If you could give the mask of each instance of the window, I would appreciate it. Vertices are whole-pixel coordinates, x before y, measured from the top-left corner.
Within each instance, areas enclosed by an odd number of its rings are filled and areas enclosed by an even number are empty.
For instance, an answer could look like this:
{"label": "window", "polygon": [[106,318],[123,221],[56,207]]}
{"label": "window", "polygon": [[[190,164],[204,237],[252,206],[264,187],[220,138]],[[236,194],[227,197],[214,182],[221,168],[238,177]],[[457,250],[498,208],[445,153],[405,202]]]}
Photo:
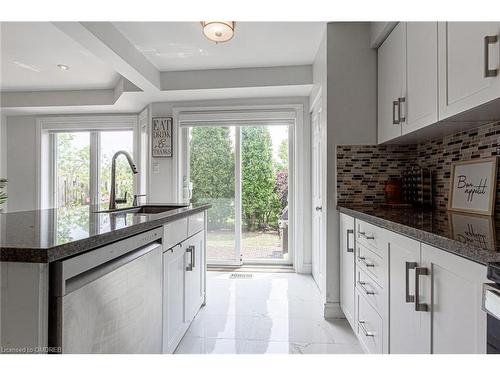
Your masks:
{"label": "window", "polygon": [[[134,159],[133,148],[133,130],[116,130],[106,131],[54,131],[50,132],[54,149],[53,186],[53,205],[57,207],[66,207],[105,203],[109,201],[112,157],[119,149],[130,153]],[[127,196],[127,202],[131,203],[134,190],[134,178],[125,158],[121,156],[116,160],[116,189],[117,197]]]}

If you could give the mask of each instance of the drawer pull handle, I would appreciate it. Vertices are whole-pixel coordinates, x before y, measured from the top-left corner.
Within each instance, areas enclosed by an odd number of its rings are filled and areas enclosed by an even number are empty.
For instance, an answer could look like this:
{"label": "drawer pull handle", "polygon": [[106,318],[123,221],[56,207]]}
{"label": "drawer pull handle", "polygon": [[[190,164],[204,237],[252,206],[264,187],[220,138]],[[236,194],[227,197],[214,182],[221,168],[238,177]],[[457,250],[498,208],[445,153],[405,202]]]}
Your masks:
{"label": "drawer pull handle", "polygon": [[372,236],[368,236],[367,237],[366,232],[359,232],[359,235],[364,238],[368,240],[373,240],[376,239]]}
{"label": "drawer pull handle", "polygon": [[420,303],[419,296],[420,293],[419,280],[420,275],[428,275],[429,273],[427,268],[423,267],[416,267],[415,270],[415,311],[429,311],[429,306],[425,303]]}
{"label": "drawer pull handle", "polygon": [[365,257],[359,256],[358,257],[358,261],[362,263],[367,267],[374,267],[376,266],[372,263],[369,263],[367,262]]}
{"label": "drawer pull handle", "polygon": [[406,303],[410,303],[414,302],[415,298],[415,296],[414,295],[410,295],[409,290],[409,273],[410,269],[414,269],[418,266],[416,262],[405,262],[405,284],[406,282],[405,289],[405,299]]}
{"label": "drawer pull handle", "polygon": [[370,337],[376,336],[371,332],[366,329],[365,324],[367,322],[363,321],[358,321],[359,325],[363,332],[365,336]]}
{"label": "drawer pull handle", "polygon": [[369,290],[365,288],[366,282],[359,281],[357,282],[359,286],[365,293],[365,294],[370,295],[375,295],[375,292]]}

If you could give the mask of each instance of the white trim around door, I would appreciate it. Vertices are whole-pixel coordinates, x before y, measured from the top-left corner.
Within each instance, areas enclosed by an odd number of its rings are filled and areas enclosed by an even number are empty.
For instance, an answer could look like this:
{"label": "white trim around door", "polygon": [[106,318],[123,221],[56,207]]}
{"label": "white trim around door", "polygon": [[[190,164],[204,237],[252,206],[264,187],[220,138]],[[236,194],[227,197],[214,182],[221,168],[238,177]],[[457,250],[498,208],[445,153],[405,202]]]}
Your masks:
{"label": "white trim around door", "polygon": [[310,210],[310,201],[304,198],[310,190],[310,178],[305,176],[308,171],[308,166],[310,147],[309,137],[310,131],[309,122],[304,124],[304,109],[302,104],[291,104],[289,105],[263,105],[241,106],[189,107],[179,107],[173,109],[173,123],[178,135],[176,139],[179,151],[177,154],[182,155],[176,163],[177,174],[176,178],[177,194],[179,201],[187,201],[186,190],[183,182],[186,169],[185,163],[187,159],[187,133],[181,129],[193,126],[210,126],[216,123],[220,126],[239,126],[263,124],[289,124],[289,153],[294,157],[289,158],[289,196],[293,199],[289,199],[289,221],[291,230],[289,234],[289,245],[294,268],[299,273],[311,273],[311,262],[305,262],[305,252],[310,250],[310,239],[304,239],[304,226],[310,224],[304,222],[304,212]]}

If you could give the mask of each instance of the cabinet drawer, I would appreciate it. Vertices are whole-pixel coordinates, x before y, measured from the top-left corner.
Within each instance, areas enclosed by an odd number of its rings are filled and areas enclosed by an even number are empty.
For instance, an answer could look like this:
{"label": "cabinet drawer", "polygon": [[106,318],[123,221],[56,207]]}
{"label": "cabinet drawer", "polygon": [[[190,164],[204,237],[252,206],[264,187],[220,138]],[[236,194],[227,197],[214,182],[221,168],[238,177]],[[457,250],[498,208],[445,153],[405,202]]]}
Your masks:
{"label": "cabinet drawer", "polygon": [[188,236],[188,218],[184,218],[177,220],[164,225],[163,247],[165,251],[166,250],[185,240]]}
{"label": "cabinet drawer", "polygon": [[383,319],[358,291],[356,294],[358,308],[357,313],[357,333],[360,340],[369,354],[383,354]]}
{"label": "cabinet drawer", "polygon": [[189,237],[195,234],[204,229],[204,212],[202,212],[188,217],[188,237]]}
{"label": "cabinet drawer", "polygon": [[380,287],[377,283],[362,270],[358,269],[356,273],[356,288],[360,294],[364,296],[367,300],[377,311],[379,315],[383,316],[386,309],[385,302],[384,293],[384,289]]}
{"label": "cabinet drawer", "polygon": [[357,220],[357,225],[356,238],[357,242],[364,245],[372,250],[377,253],[380,257],[384,258],[387,251],[387,235],[385,230],[376,226],[367,223],[359,220]]}
{"label": "cabinet drawer", "polygon": [[362,270],[368,274],[371,277],[383,288],[386,286],[386,278],[387,272],[386,261],[377,254],[366,247],[358,243],[357,247],[357,251],[356,260],[357,268]]}

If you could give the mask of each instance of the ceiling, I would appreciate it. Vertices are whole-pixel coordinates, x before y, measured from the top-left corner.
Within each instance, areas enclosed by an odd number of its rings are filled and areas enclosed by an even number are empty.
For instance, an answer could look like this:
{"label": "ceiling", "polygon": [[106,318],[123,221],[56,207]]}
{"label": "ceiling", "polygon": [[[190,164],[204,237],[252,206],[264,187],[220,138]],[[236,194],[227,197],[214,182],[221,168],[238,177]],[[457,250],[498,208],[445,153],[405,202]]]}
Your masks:
{"label": "ceiling", "polygon": [[160,71],[195,70],[208,69],[304,65],[312,64],[320,43],[325,24],[320,22],[236,22],[235,34],[233,39],[225,43],[216,44],[205,38],[199,22],[115,22],[114,24],[127,39]]}
{"label": "ceiling", "polygon": [[[49,22],[2,22],[0,26],[0,40],[1,54],[0,65],[0,89],[4,91],[74,90],[81,89],[101,89],[114,87],[119,77],[117,73]],[[56,66],[63,63],[71,68],[64,72]]]}
{"label": "ceiling", "polygon": [[[215,100],[241,98],[308,96],[312,89],[312,73],[308,76],[325,30],[325,23],[315,22],[237,22],[234,39],[226,43],[217,44],[205,39],[199,22],[0,22],[0,112],[5,115],[75,113],[136,112],[149,103],[171,101]],[[216,76],[206,69],[257,68],[253,74],[262,74],[261,80],[248,78],[249,71],[235,74],[225,71]],[[178,71],[199,70],[196,80],[187,82],[175,76],[185,74]],[[61,70],[57,64],[69,65],[69,70]],[[297,70],[290,70],[287,66],[296,66],[301,73],[297,75]],[[172,82],[178,82],[173,90]],[[270,75],[268,67],[274,69]]]}

